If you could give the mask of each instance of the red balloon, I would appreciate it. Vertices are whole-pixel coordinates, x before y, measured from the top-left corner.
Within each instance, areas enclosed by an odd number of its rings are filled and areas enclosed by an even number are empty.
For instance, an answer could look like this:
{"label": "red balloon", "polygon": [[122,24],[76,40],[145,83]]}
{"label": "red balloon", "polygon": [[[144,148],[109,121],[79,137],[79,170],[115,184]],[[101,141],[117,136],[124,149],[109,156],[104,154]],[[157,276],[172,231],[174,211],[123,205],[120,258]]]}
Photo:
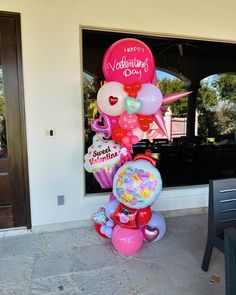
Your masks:
{"label": "red balloon", "polygon": [[137,114],[139,123],[142,123],[147,120],[144,119],[147,118],[143,115],[141,115]]}
{"label": "red balloon", "polygon": [[97,223],[94,223],[94,228],[97,234],[102,237],[107,239],[108,237],[100,232],[100,229],[102,225]]}
{"label": "red balloon", "polygon": [[138,121],[141,123],[145,122],[146,123],[152,123],[154,119],[153,116],[149,115],[147,116],[143,115],[139,115],[138,113],[137,117],[138,115]]}
{"label": "red balloon", "polygon": [[150,124],[151,123],[154,121],[153,116],[146,116],[146,122]]}
{"label": "red balloon", "polygon": [[152,216],[152,213],[151,208],[149,205],[148,207],[141,209],[139,209],[138,214],[138,224],[143,225],[148,223]]}
{"label": "red balloon", "polygon": [[143,131],[148,131],[150,127],[149,128],[149,123],[144,123],[146,122],[140,124],[140,129]]}
{"label": "red balloon", "polygon": [[144,131],[148,131],[150,127],[150,125],[149,127],[150,123],[152,123],[154,119],[153,120],[153,116],[148,116],[140,115],[136,115],[138,116],[138,120],[140,127],[141,130]]}
{"label": "red balloon", "polygon": [[112,130],[112,139],[117,142],[122,142],[123,137],[127,135],[127,131],[119,127],[118,127]]}

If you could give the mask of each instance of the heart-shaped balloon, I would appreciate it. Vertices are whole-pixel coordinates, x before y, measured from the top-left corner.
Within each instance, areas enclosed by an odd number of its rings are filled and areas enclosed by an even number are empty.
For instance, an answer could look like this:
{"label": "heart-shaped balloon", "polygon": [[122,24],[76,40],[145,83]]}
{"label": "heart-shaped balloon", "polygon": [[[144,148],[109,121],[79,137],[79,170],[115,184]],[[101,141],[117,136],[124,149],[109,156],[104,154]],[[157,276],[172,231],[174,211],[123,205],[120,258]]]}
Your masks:
{"label": "heart-shaped balloon", "polygon": [[147,242],[151,242],[155,240],[159,234],[159,232],[158,228],[149,226],[150,225],[144,225],[146,226],[142,227],[142,233],[144,237],[144,238]]}
{"label": "heart-shaped balloon", "polygon": [[133,114],[139,112],[142,106],[142,102],[141,101],[131,97],[127,97],[125,101],[125,108],[128,114]]}
{"label": "heart-shaped balloon", "polygon": [[104,138],[106,139],[110,138],[111,134],[111,126],[109,118],[105,114],[101,114],[98,119],[94,119],[91,124],[91,126],[92,130],[98,133],[102,133]]}
{"label": "heart-shaped balloon", "polygon": [[118,98],[116,97],[111,96],[110,95],[109,100],[110,105],[113,105],[117,103],[118,102]]}

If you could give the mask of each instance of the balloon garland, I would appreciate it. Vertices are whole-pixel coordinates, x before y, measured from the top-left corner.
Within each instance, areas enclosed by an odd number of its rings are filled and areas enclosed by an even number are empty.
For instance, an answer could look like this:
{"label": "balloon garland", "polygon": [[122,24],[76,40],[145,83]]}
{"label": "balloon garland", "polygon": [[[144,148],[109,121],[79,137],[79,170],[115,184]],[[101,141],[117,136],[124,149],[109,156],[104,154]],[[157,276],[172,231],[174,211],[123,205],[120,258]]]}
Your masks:
{"label": "balloon garland", "polygon": [[151,206],[159,195],[162,189],[162,181],[161,176],[156,166],[156,160],[151,157],[151,151],[147,150],[144,154],[139,154],[132,158],[132,146],[140,141],[143,137],[143,132],[150,132],[150,124],[154,121],[159,127],[163,134],[167,134],[162,112],[165,106],[189,94],[189,92],[180,93],[163,96],[160,90],[156,85],[154,56],[148,46],[139,40],[130,38],[125,38],[116,42],[109,47],[104,56],[102,67],[106,82],[99,90],[97,96],[97,107],[100,114],[98,118],[92,121],[91,127],[96,133],[85,157],[84,168],[89,172],[93,174],[103,189],[113,188],[113,191],[105,208],[100,208],[92,216],[95,231],[102,237],[111,239],[114,248],[120,253],[126,255],[131,255],[135,253],[142,247],[143,241],[150,242],[158,241],[165,235],[166,229],[165,220],[161,214],[152,210]]}

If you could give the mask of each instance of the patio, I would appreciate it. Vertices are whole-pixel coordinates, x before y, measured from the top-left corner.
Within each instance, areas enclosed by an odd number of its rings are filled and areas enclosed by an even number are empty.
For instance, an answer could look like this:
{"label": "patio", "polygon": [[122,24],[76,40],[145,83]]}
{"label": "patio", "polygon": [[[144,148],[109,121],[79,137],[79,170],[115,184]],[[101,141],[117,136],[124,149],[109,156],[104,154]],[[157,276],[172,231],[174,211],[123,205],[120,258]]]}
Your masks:
{"label": "patio", "polygon": [[[77,295],[82,294],[91,295],[95,294],[118,295],[205,295],[209,294],[220,295],[225,294],[224,279],[224,255],[218,251],[214,249],[210,267],[207,274],[200,269],[206,240],[207,214],[176,217],[170,217],[166,219],[168,232],[162,240],[156,243],[144,244],[143,248],[135,256],[124,257],[114,251],[109,242],[97,236],[92,227],[82,227],[74,229],[55,232],[33,233],[5,238],[3,234],[0,240],[0,295],[6,295],[15,294],[19,295],[60,294]],[[220,282],[211,282],[211,277],[214,274],[221,277]]]}

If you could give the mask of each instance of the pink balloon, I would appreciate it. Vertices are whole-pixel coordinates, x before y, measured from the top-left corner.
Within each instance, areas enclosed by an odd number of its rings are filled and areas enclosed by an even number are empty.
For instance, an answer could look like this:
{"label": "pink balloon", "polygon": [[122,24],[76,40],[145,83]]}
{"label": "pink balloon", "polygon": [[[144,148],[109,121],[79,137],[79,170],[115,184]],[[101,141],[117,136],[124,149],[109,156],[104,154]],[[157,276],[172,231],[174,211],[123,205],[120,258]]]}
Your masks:
{"label": "pink balloon", "polygon": [[144,237],[144,240],[148,240],[146,241],[150,242],[150,233],[151,235],[150,229],[152,229],[152,233],[154,236],[155,229],[158,229],[158,233],[156,238],[152,240],[155,242],[160,240],[161,239],[162,239],[166,232],[166,222],[164,218],[161,213],[160,213],[156,211],[152,211],[152,216],[148,223],[147,223],[146,227],[150,227],[148,228],[149,236],[149,240]]}
{"label": "pink balloon", "polygon": [[126,112],[122,114],[121,114],[119,118],[119,123],[121,128],[127,130],[131,130],[135,129],[138,125],[138,116],[137,118],[136,114],[129,114]]}
{"label": "pink balloon", "polygon": [[118,41],[111,45],[106,52],[104,56],[103,63],[103,71],[106,81],[116,81],[120,82],[124,84],[143,83],[151,82],[154,74],[155,70],[154,58],[151,51],[147,45],[139,40],[131,38],[126,38]]}
{"label": "pink balloon", "polygon": [[168,134],[167,132],[165,123],[161,109],[160,111],[159,109],[155,115],[154,113],[153,119],[154,117],[154,121],[159,127],[165,136],[168,138]]}
{"label": "pink balloon", "polygon": [[133,130],[132,131],[133,135],[137,136],[140,142],[140,140],[142,140],[144,133],[144,132],[138,127]]}
{"label": "pink balloon", "polygon": [[122,142],[124,146],[131,146],[130,139],[130,137],[126,136],[125,135],[122,139]]}
{"label": "pink balloon", "polygon": [[116,116],[107,116],[109,119],[111,127],[112,130],[117,127],[119,127],[118,118],[120,117]]}
{"label": "pink balloon", "polygon": [[177,93],[175,93],[167,95],[166,94],[163,98],[163,103],[164,105],[172,103],[182,98],[183,97],[187,96],[189,94],[193,92],[191,91],[187,92]]}
{"label": "pink balloon", "polygon": [[141,249],[143,242],[143,237],[142,233],[140,229],[131,229],[123,227],[119,226],[121,225],[116,225],[113,231],[112,236],[112,243],[115,249],[120,253],[126,255],[126,256],[135,254],[137,252]]}
{"label": "pink balloon", "polygon": [[145,115],[152,115],[156,113],[160,108],[162,104],[163,100],[163,97],[161,92],[159,88],[158,88],[152,84],[145,83],[147,84],[142,84],[142,86],[140,90],[137,95],[136,99],[141,101],[142,103],[141,109],[138,113],[138,114]]}
{"label": "pink balloon", "polygon": [[157,227],[153,227],[148,225],[144,225],[146,226],[142,227],[142,233],[144,237],[144,238],[147,242],[151,242],[155,240],[158,236],[159,235],[159,231]]}

